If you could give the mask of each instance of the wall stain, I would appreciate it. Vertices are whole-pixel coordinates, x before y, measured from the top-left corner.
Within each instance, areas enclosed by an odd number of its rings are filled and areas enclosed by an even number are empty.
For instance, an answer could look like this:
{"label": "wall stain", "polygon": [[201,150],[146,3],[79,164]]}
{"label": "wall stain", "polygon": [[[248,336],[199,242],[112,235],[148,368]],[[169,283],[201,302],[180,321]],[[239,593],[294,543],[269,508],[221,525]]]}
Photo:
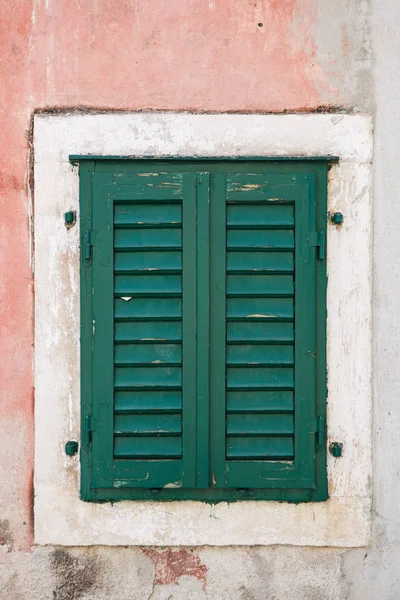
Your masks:
{"label": "wall stain", "polygon": [[7,546],[9,551],[13,550],[12,549],[13,543],[13,539],[9,522],[8,520],[4,519],[5,520],[0,520],[0,546]]}
{"label": "wall stain", "polygon": [[175,114],[179,112],[186,114],[208,114],[212,115],[223,114],[242,114],[246,115],[253,114],[260,115],[301,114],[326,113],[357,114],[357,111],[353,105],[325,104],[306,106],[299,105],[298,107],[289,109],[286,108],[273,110],[264,110],[256,108],[252,109],[231,109],[215,110],[197,109],[196,107],[184,106],[175,109],[171,109],[166,106],[162,106],[159,108],[116,108],[112,106],[102,106],[91,104],[83,105],[78,104],[74,105],[48,105],[35,109],[32,114],[33,119],[35,115],[71,115],[124,114],[140,113],[143,114],[154,114],[163,113]]}
{"label": "wall stain", "polygon": [[98,586],[98,579],[103,570],[98,558],[94,556],[85,556],[77,557],[62,549],[56,549],[51,554],[51,566],[57,581],[56,587],[53,591],[53,600],[78,600],[84,597],[88,591]]}
{"label": "wall stain", "polygon": [[153,561],[155,569],[154,581],[153,585],[165,585],[176,582],[180,577],[186,575],[196,577],[202,584],[204,590],[206,586],[207,567],[201,561],[199,557],[193,550],[181,549],[165,549],[147,548],[142,551]]}
{"label": "wall stain", "polygon": [[5,193],[10,190],[18,192],[26,190],[25,189],[24,181],[19,179],[14,175],[4,171],[0,171],[0,190]]}

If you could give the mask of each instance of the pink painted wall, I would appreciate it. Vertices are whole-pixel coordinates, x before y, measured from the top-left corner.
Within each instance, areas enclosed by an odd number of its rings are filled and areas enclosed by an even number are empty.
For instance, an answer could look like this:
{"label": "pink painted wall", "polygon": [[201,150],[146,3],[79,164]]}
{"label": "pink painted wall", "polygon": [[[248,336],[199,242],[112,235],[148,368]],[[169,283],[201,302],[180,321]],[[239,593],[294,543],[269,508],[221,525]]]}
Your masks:
{"label": "pink painted wall", "polygon": [[35,110],[86,108],[139,110],[154,109],[206,111],[309,111],[342,105],[346,108],[362,106],[362,84],[365,65],[352,50],[359,42],[355,32],[349,40],[345,18],[357,32],[356,0],[342,0],[337,8],[321,0],[8,0],[0,3],[0,112],[2,125],[0,132],[0,426],[2,441],[0,467],[0,518],[9,523],[0,532],[0,543],[10,543],[5,532],[9,531],[14,548],[28,548],[32,541],[33,391],[32,367],[33,355],[33,286],[30,260],[31,244],[29,224],[29,153],[31,116]]}

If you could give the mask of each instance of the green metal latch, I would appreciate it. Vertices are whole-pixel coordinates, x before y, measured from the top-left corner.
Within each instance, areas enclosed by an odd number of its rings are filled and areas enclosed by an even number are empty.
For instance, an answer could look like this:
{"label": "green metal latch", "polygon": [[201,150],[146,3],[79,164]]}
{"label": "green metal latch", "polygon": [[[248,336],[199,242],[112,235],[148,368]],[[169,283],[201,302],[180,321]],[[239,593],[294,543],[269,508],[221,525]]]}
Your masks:
{"label": "green metal latch", "polygon": [[76,211],[69,211],[64,214],[64,220],[66,225],[68,229],[75,225],[76,221]]}
{"label": "green metal latch", "polygon": [[340,212],[336,212],[331,215],[331,222],[336,225],[340,225],[343,223],[344,219],[344,217],[342,213]]}
{"label": "green metal latch", "polygon": [[343,445],[344,444],[336,442],[332,442],[329,447],[329,450],[332,456],[333,456],[336,458],[342,457]]}
{"label": "green metal latch", "polygon": [[69,440],[65,445],[65,451],[68,456],[72,456],[76,454],[78,450],[78,442],[73,440]]}
{"label": "green metal latch", "polygon": [[325,233],[324,231],[320,231],[315,233],[311,235],[310,245],[318,248],[318,259],[323,260],[326,258],[326,246]]}

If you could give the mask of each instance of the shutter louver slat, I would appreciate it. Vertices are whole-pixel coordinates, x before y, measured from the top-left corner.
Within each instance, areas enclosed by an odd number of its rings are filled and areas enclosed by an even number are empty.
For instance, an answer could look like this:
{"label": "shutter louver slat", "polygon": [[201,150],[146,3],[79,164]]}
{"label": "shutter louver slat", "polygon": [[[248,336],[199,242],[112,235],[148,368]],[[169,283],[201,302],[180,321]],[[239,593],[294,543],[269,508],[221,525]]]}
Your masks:
{"label": "shutter louver slat", "polygon": [[268,263],[265,260],[265,252],[227,252],[227,273],[269,273],[271,272],[281,274],[293,272],[293,254],[289,252],[270,252]]}
{"label": "shutter louver slat", "polygon": [[141,298],[132,298],[128,301],[116,298],[114,303],[115,309],[115,320],[128,320],[132,319],[147,320],[156,320],[161,318],[166,319],[181,319],[182,304],[181,300],[177,298],[152,298],[148,297],[145,303]]}
{"label": "shutter louver slat", "polygon": [[[149,321],[125,322],[116,321],[115,326],[115,341],[121,343],[128,343],[135,341],[146,343],[152,343],[157,342],[164,343],[168,343],[172,341],[181,341],[182,337],[181,326],[181,322],[167,321],[147,320]],[[164,315],[160,315],[160,319],[165,318]]]}
{"label": "shutter louver slat", "polygon": [[135,437],[116,437],[115,441],[114,454],[116,458],[129,458],[133,459],[146,458],[157,458],[162,459],[177,458],[182,455],[182,444],[181,437],[169,437],[161,436],[159,437],[137,436]]}
{"label": "shutter louver slat", "polygon": [[294,431],[293,416],[288,414],[255,414],[249,412],[245,414],[228,414],[227,421],[227,432],[228,436],[233,435],[241,435],[245,436],[256,435],[275,435],[278,431],[278,435],[293,435]]}
{"label": "shutter louver slat", "polygon": [[264,318],[283,319],[292,319],[294,316],[294,306],[293,299],[285,298],[274,299],[272,298],[228,298],[226,304],[227,317],[232,318],[248,318],[252,315],[259,315],[260,319]]}
{"label": "shutter louver slat", "polygon": [[181,346],[178,344],[131,344],[127,345],[117,345],[115,348],[115,366],[124,366],[143,365],[150,364],[164,366],[175,366],[181,364]]}
{"label": "shutter louver slat", "polygon": [[257,250],[279,250],[280,252],[293,250],[294,246],[294,232],[291,230],[263,230],[231,229],[227,231],[228,250],[232,251],[236,250],[247,250],[249,251],[253,249]]}
{"label": "shutter louver slat", "polygon": [[142,227],[149,226],[155,226],[167,225],[172,226],[177,225],[181,225],[182,221],[182,213],[180,203],[170,204],[159,204],[152,202],[153,203],[130,204],[126,203],[115,206],[114,217],[114,225],[116,229],[123,226],[138,226]]}
{"label": "shutter louver slat", "polygon": [[272,460],[290,460],[293,458],[294,450],[292,437],[273,437],[264,436],[260,437],[227,437],[227,459],[253,460],[255,459]]}
{"label": "shutter louver slat", "polygon": [[250,345],[242,344],[238,345],[227,345],[227,350],[226,361],[228,366],[235,365],[235,366],[256,365],[269,365],[273,366],[278,365],[292,366],[294,362],[294,357],[293,346],[267,345],[268,344]]}
{"label": "shutter louver slat", "polygon": [[138,414],[145,412],[156,412],[160,411],[169,412],[182,410],[182,399],[180,391],[168,390],[162,390],[136,391],[131,392],[121,391],[116,391],[115,396],[115,409],[116,413],[125,412],[134,412]]}
{"label": "shutter louver slat", "polygon": [[117,296],[126,295],[161,294],[164,296],[170,294],[182,294],[182,287],[181,276],[177,275],[164,275],[162,276],[154,274],[150,275],[141,275],[139,270],[138,274],[128,276],[116,275],[115,280],[115,293]]}
{"label": "shutter louver slat", "polygon": [[248,390],[232,391],[227,391],[227,409],[228,413],[238,412],[242,413],[283,412],[293,411],[293,391],[283,391],[279,390],[269,391]]}
{"label": "shutter louver slat", "polygon": [[157,271],[158,272],[180,272],[182,267],[182,259],[180,251],[168,252],[169,251],[158,252],[138,251],[136,252],[129,252],[117,253],[115,257],[115,273],[120,274],[140,271],[144,273]]}
{"label": "shutter louver slat", "polygon": [[233,343],[233,342],[242,344],[251,343],[279,343],[286,342],[291,343],[294,337],[293,324],[291,323],[270,322],[260,321],[255,322],[246,320],[242,322],[236,320],[231,322],[228,317],[227,328],[227,341]]}
{"label": "shutter louver slat", "polygon": [[142,250],[147,252],[156,251],[159,249],[180,249],[182,243],[181,230],[177,228],[173,228],[158,229],[154,227],[148,228],[144,228],[138,229],[116,229],[114,238],[116,251]]}

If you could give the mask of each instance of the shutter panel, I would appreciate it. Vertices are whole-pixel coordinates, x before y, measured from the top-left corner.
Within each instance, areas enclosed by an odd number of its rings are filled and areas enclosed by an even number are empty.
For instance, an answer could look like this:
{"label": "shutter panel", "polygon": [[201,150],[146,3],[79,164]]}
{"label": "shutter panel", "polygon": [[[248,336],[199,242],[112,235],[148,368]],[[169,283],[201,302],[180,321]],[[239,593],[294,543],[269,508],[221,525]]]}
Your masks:
{"label": "shutter panel", "polygon": [[215,448],[213,479],[216,487],[243,488],[315,488],[315,426],[316,416],[315,363],[316,341],[316,253],[311,244],[315,237],[316,219],[316,180],[313,174],[296,175],[238,174],[216,175],[212,200],[213,214],[211,263],[214,267],[211,298],[212,325],[211,358],[211,404],[213,412],[212,440]]}
{"label": "shutter panel", "polygon": [[326,445],[316,445],[317,418],[325,415],[325,263],[317,258],[316,246],[326,225],[326,164],[309,166],[255,162],[161,162],[154,161],[100,162],[88,161],[80,172],[81,209],[82,433],[82,498],[93,501],[131,498],[221,500],[245,499],[326,500]]}
{"label": "shutter panel", "polygon": [[92,418],[93,458],[92,488],[136,488],[190,487],[194,485],[194,454],[190,443],[194,435],[192,413],[195,408],[195,386],[192,372],[195,359],[193,345],[195,326],[195,291],[191,282],[195,265],[195,176],[188,173],[145,173],[125,174],[93,173],[93,414]]}

